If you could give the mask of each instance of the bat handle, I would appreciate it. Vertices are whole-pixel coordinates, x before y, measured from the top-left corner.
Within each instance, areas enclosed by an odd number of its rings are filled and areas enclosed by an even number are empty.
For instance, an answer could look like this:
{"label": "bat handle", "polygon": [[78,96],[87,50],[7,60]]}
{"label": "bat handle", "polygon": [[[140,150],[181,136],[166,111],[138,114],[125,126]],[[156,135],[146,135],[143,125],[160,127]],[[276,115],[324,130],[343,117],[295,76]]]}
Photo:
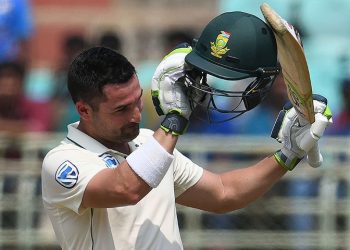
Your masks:
{"label": "bat handle", "polygon": [[[323,162],[323,157],[319,149],[318,142],[315,144],[308,153],[307,157],[307,161],[310,166],[314,168],[317,168],[321,166]],[[308,123],[308,121],[303,118],[299,115],[299,121],[301,125],[304,125]],[[309,148],[307,145],[303,145],[302,148]]]}

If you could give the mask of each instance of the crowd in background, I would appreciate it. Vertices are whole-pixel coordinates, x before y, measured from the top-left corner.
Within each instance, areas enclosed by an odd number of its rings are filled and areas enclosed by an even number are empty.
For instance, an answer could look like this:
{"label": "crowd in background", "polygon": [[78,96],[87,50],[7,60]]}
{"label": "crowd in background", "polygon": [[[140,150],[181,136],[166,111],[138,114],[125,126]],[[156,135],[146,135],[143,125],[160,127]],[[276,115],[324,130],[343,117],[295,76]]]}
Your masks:
{"label": "crowd in background", "polygon": [[[25,56],[23,52],[12,53],[10,57],[0,53],[0,130],[14,132],[38,132],[43,131],[62,132],[66,131],[66,125],[79,119],[69,95],[66,85],[67,69],[74,56],[90,46],[106,46],[122,52],[122,42],[118,34],[114,32],[106,32],[93,43],[80,34],[69,35],[65,40],[63,45],[64,59],[58,68],[50,70],[44,69],[31,70],[23,60]],[[287,99],[282,77],[278,76],[269,94],[259,107],[230,122],[211,124],[194,118],[188,132],[199,133],[244,134],[265,135],[269,133],[276,115]],[[158,124],[158,119],[151,103],[150,88],[152,75],[159,61],[155,60],[149,60],[138,63],[136,67],[139,78],[145,94],[145,107],[142,126],[155,129]],[[342,106],[336,109],[340,111],[335,114],[334,124],[327,133],[334,135],[348,135],[350,131],[350,77],[345,75],[341,82],[341,92],[338,97],[342,99]],[[164,56],[178,42],[191,42],[193,35],[175,30],[165,35]],[[18,43],[18,49],[24,42],[19,36],[18,40],[13,40],[12,43]],[[209,84],[215,85],[217,80],[209,78]],[[219,81],[219,84],[230,84]]]}
{"label": "crowd in background", "polygon": [[[56,63],[59,67],[51,68],[30,68],[29,60],[28,42],[34,35],[35,27],[27,1],[19,0],[1,0],[0,17],[0,131],[21,132],[62,132],[66,131],[66,125],[79,119],[69,95],[66,85],[66,75],[68,66],[75,55],[87,48],[93,46],[106,46],[119,51],[123,54],[123,38],[117,31],[108,31],[100,33],[97,37],[92,38],[83,33],[73,33],[66,36],[61,44],[62,60]],[[283,81],[280,76],[273,86],[271,92],[259,107],[230,122],[215,124],[207,123],[193,117],[189,132],[194,133],[248,134],[261,135],[269,134],[277,113],[287,99],[287,95],[283,86]],[[328,132],[332,135],[348,135],[350,131],[350,77],[345,70],[339,78],[341,87],[337,97],[340,106],[332,107],[335,111],[335,122]],[[145,94],[145,108],[143,116],[142,126],[154,129],[158,126],[158,118],[152,106],[149,90],[153,73],[161,58],[135,62],[139,79]],[[163,56],[179,43],[186,42],[191,44],[193,39],[198,35],[198,31],[188,30],[170,29],[162,36],[162,46]],[[208,77],[209,84],[231,84]],[[298,27],[303,35],[303,27]]]}

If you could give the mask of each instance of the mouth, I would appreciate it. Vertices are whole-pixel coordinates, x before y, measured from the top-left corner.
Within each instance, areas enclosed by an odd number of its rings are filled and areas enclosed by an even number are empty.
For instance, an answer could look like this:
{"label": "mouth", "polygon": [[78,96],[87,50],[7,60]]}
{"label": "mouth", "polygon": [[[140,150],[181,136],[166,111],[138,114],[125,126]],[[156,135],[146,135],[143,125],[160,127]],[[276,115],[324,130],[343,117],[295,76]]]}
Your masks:
{"label": "mouth", "polygon": [[138,123],[134,123],[132,124],[131,124],[125,127],[124,129],[125,133],[134,135],[139,133],[140,127],[139,129],[139,125]]}
{"label": "mouth", "polygon": [[134,129],[139,129],[139,124],[137,123],[132,123],[134,124],[129,124],[131,125],[127,126],[127,128]]}

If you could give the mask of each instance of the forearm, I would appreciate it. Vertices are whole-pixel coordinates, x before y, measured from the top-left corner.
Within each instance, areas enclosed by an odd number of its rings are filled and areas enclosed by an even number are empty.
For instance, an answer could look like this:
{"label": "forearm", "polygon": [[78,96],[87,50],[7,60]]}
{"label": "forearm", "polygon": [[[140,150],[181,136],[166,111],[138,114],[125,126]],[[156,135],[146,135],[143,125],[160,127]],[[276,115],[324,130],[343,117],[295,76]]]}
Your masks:
{"label": "forearm", "polygon": [[153,188],[157,186],[166,173],[171,163],[173,151],[177,140],[177,136],[164,132],[161,128],[154,133],[154,139],[151,138],[137,150],[130,155],[116,169],[106,169],[97,174],[90,182],[84,196],[82,207],[110,207],[130,205],[136,204],[139,201]]}
{"label": "forearm", "polygon": [[151,190],[151,187],[136,174],[128,165],[126,161],[125,161],[116,168],[106,168],[94,176],[87,186],[81,205],[84,208],[92,207],[93,208],[97,208],[116,207],[136,204],[139,201]]}
{"label": "forearm", "polygon": [[246,206],[260,197],[270,189],[286,172],[276,161],[273,156],[271,156],[250,167],[232,170],[221,174],[217,174],[204,170],[202,177],[196,184],[177,198],[177,202],[182,205],[192,207],[211,212],[218,213],[223,213],[233,211],[242,208]]}
{"label": "forearm", "polygon": [[220,211],[225,212],[241,208],[246,206],[260,197],[268,191],[286,172],[276,161],[273,156],[264,159],[253,166],[224,173],[220,175],[223,185],[225,195],[220,206]]}

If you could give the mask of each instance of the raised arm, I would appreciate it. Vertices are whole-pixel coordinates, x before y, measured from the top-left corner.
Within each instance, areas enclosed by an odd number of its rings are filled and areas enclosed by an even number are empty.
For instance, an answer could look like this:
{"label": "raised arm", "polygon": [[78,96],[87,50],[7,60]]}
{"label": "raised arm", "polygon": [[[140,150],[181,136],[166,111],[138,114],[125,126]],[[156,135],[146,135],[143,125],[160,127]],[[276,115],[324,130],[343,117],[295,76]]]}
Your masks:
{"label": "raised arm", "polygon": [[172,154],[178,137],[168,133],[159,128],[150,139],[136,151],[129,156],[117,168],[107,168],[97,173],[88,184],[84,194],[83,200],[81,206],[84,207],[100,207],[98,208],[121,206],[135,204],[139,201],[153,188],[157,186],[164,176],[171,163],[173,158]]}
{"label": "raised arm", "polygon": [[231,211],[242,208],[254,201],[268,191],[287,171],[280,167],[272,155],[271,157],[266,158],[255,165],[246,168],[238,169],[228,172],[220,174],[215,174],[205,170],[202,177],[197,184],[189,189],[177,198],[177,203],[187,206],[196,208],[207,211],[218,213],[222,213]]}
{"label": "raised arm", "polygon": [[[89,183],[85,192],[82,204],[83,207],[111,207],[128,205],[137,203],[153,188],[157,187],[167,172],[173,158],[172,154],[179,136],[185,132],[188,124],[188,120],[194,105],[190,105],[188,98],[184,91],[185,84],[184,81],[185,72],[184,67],[184,57],[191,51],[190,47],[176,49],[166,56],[157,68],[152,81],[152,96],[154,104],[159,115],[164,115],[164,119],[159,129],[154,133],[153,137],[131,154],[116,169],[105,169],[96,174]],[[127,92],[139,92],[138,88]]]}
{"label": "raised arm", "polygon": [[231,211],[244,207],[254,201],[265,193],[289,170],[293,170],[295,167],[307,153],[300,148],[301,144],[308,140],[309,145],[315,144],[319,139],[328,125],[332,123],[332,116],[325,99],[322,101],[314,100],[316,122],[311,125],[300,126],[297,117],[295,110],[290,108],[282,110],[274,128],[277,138],[282,144],[282,148],[273,155],[264,159],[251,167],[233,170],[222,174],[214,174],[206,170],[198,183],[189,189],[177,198],[177,202],[180,204],[208,211],[220,213]]}

